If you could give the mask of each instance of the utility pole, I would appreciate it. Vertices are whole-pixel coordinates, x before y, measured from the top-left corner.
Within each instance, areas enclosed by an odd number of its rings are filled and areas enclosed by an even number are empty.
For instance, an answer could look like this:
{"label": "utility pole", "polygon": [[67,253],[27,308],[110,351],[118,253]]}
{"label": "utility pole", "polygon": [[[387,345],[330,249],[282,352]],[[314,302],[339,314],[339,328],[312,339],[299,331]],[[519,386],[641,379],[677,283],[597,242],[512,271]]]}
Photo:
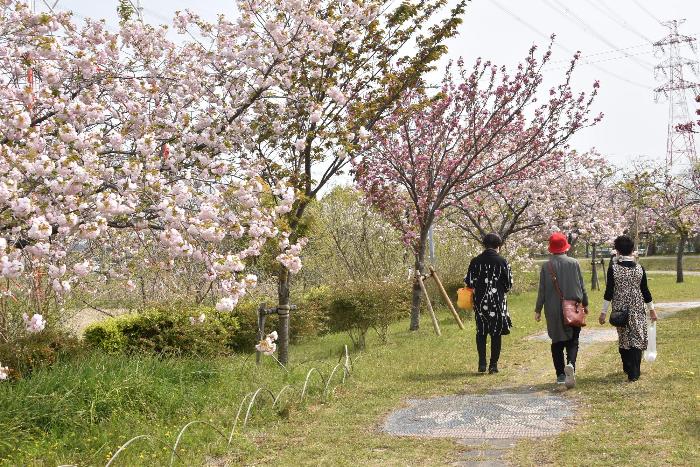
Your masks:
{"label": "utility pole", "polygon": [[682,129],[691,119],[688,109],[687,90],[700,91],[700,83],[688,81],[684,78],[684,69],[688,69],[698,76],[698,60],[684,57],[681,52],[686,46],[694,54],[696,50],[696,38],[678,33],[678,27],[686,21],[682,19],[667,21],[662,23],[668,30],[668,35],[653,44],[656,51],[664,54],[666,58],[654,68],[656,73],[662,72],[667,82],[655,89],[657,101],[661,94],[669,101],[669,116],[667,134],[666,168],[669,172],[675,164],[689,164],[693,167],[697,162],[697,153],[693,133]]}

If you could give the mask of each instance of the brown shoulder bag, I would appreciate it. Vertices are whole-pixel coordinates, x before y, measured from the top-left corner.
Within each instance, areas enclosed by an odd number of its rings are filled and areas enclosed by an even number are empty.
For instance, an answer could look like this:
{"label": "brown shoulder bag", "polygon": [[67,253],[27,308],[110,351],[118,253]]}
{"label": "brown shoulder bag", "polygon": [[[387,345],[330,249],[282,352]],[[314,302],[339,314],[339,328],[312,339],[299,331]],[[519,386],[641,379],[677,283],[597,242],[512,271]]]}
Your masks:
{"label": "brown shoulder bag", "polygon": [[568,326],[573,327],[582,327],[586,326],[586,316],[585,309],[581,302],[574,300],[568,300],[564,298],[559,285],[558,280],[551,262],[548,262],[549,270],[555,287],[559,295],[561,303],[564,323]]}

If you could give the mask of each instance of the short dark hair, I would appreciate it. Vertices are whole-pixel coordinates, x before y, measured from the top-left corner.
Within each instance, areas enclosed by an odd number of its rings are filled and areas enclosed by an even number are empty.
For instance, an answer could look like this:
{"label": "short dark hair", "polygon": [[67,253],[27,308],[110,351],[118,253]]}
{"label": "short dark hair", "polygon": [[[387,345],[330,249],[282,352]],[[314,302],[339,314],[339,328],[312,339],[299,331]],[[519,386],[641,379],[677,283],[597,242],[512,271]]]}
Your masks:
{"label": "short dark hair", "polygon": [[496,233],[489,233],[484,236],[482,242],[485,247],[494,249],[498,248],[502,246],[503,242],[500,236]]}
{"label": "short dark hair", "polygon": [[622,255],[627,256],[631,254],[634,250],[635,244],[633,240],[629,236],[625,235],[622,235],[617,237],[614,241],[614,247],[617,252]]}

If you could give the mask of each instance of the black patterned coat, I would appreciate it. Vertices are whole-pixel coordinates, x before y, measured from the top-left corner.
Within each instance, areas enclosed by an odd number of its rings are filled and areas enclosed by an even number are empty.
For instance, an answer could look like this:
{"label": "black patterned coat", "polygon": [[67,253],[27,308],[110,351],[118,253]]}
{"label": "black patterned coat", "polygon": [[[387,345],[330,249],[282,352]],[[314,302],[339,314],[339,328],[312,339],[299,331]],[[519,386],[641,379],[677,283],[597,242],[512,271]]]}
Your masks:
{"label": "black patterned coat", "polygon": [[476,325],[478,334],[502,335],[509,334],[512,323],[507,307],[507,293],[511,290],[513,283],[511,268],[505,259],[494,250],[488,249],[481,254],[471,260],[466,277],[464,279],[465,284],[474,290],[474,309]]}

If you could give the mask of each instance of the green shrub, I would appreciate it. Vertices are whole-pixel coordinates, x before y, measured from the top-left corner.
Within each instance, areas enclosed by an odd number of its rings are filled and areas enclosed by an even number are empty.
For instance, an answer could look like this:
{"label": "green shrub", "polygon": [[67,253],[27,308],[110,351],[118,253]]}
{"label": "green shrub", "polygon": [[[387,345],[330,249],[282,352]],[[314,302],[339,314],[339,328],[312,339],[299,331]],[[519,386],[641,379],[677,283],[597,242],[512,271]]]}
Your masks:
{"label": "green shrub", "polygon": [[356,348],[364,348],[366,335],[369,329],[374,329],[382,342],[387,342],[388,328],[390,324],[408,315],[410,307],[410,289],[405,283],[395,282],[381,282],[368,281],[346,283],[343,288],[335,290],[335,297],[331,302],[328,313],[330,331],[337,332],[343,331],[349,334]]}
{"label": "green shrub", "polygon": [[[249,301],[247,302],[239,302],[231,314],[238,322],[238,331],[232,335],[230,339],[230,346],[232,350],[239,352],[249,352],[254,351],[254,347],[257,342],[257,312],[258,304]],[[274,328],[277,322],[268,318],[266,325],[266,329],[269,334]]]}
{"label": "green shrub", "polygon": [[[328,332],[328,317],[327,312],[332,298],[330,288],[324,286],[312,288],[299,297],[291,300],[298,308],[290,312],[290,340],[293,344],[305,338],[314,337]],[[245,301],[238,304],[233,312],[239,324],[239,328],[231,340],[231,348],[237,351],[248,352],[252,351],[257,341],[257,333],[258,329],[257,316],[258,302]],[[267,333],[277,329],[278,318],[275,314],[266,316],[265,331]],[[272,307],[277,303],[271,299],[267,301],[267,307]]]}
{"label": "green shrub", "polygon": [[291,311],[290,326],[290,339],[296,342],[304,338],[317,336],[326,334],[330,331],[328,310],[333,299],[333,289],[326,285],[311,288],[303,293],[297,304],[297,310]]}
{"label": "green shrub", "polygon": [[[169,355],[183,355],[187,354],[214,355],[229,353],[235,345],[235,335],[239,328],[238,320],[230,313],[220,313],[209,307],[194,307],[175,310],[161,308],[148,310],[142,313],[118,316],[89,326],[84,332],[85,341],[91,346],[109,352],[122,352],[126,353],[147,352]],[[198,317],[203,312],[206,316],[205,322],[193,324],[189,321],[191,316]]]}
{"label": "green shrub", "polygon": [[8,342],[0,342],[0,363],[10,368],[10,374],[12,378],[17,379],[28,376],[33,371],[39,368],[51,366],[60,360],[72,357],[80,353],[82,346],[79,340],[64,331],[51,328],[47,328],[39,333],[25,334]]}

